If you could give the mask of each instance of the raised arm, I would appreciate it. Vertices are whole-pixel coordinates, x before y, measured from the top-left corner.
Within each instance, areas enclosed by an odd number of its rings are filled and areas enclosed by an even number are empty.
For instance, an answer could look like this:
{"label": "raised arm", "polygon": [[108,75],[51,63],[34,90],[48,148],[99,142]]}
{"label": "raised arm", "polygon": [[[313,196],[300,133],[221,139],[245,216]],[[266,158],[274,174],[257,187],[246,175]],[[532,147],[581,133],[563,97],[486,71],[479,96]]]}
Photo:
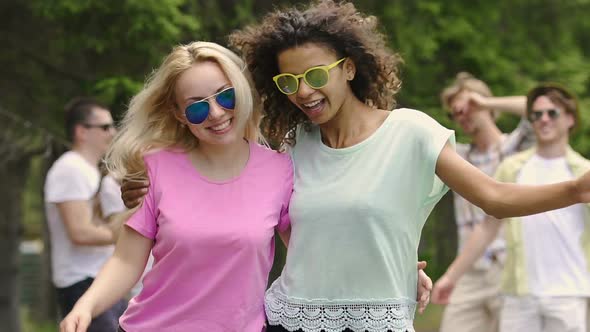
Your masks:
{"label": "raised arm", "polygon": [[575,180],[540,186],[521,185],[510,183],[502,183],[493,179],[460,157],[448,143],[438,157],[436,168],[436,174],[454,191],[482,209],[488,214],[499,219],[534,214],[565,207],[577,203],[590,201],[590,172]]}
{"label": "raised arm", "polygon": [[470,92],[468,96],[468,100],[467,102],[472,109],[477,110],[493,110],[511,113],[522,117],[526,115],[526,96],[489,97],[483,96],[475,92]]}

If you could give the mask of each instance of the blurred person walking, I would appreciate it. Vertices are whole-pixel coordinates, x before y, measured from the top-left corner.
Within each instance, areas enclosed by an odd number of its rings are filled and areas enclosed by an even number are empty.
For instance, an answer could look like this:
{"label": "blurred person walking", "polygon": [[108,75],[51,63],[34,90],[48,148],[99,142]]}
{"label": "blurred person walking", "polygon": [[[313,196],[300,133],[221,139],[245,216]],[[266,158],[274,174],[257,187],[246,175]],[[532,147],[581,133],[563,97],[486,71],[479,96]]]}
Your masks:
{"label": "blurred person walking", "polygon": [[[494,97],[490,88],[486,83],[465,72],[457,73],[455,80],[441,92],[441,101],[449,116],[472,141],[468,144],[457,143],[456,149],[458,154],[487,175],[493,176],[498,166],[504,158],[531,146],[534,141],[534,133],[530,124],[525,115],[526,97],[522,96],[502,97]],[[458,282],[455,290],[444,311],[440,329],[441,332],[494,332],[498,330],[498,319],[501,307],[500,284],[501,271],[503,267],[505,244],[500,233],[480,257]],[[453,191],[454,212],[458,235],[458,252],[462,251],[466,241],[476,225],[484,221],[488,216],[482,209],[473,204],[457,193]],[[509,112],[522,118],[518,125],[511,133],[502,133],[495,121],[499,112]]]}
{"label": "blurred person walking", "polygon": [[[91,98],[75,98],[67,104],[65,124],[67,136],[72,141],[72,148],[55,161],[48,172],[44,186],[46,214],[50,236],[51,253],[52,281],[56,288],[59,307],[63,316],[68,314],[76,302],[89,287],[101,268],[113,252],[116,226],[108,224],[93,208],[101,179],[98,164],[105,154],[115,132],[112,116],[108,108]],[[89,331],[113,331],[117,326],[117,320],[126,307],[125,301],[121,300],[116,302],[102,314],[94,318],[89,327]]]}
{"label": "blurred person walking", "polygon": [[[507,219],[505,231],[507,256],[502,281],[502,291],[505,295],[500,317],[500,332],[518,331],[545,332],[563,331],[574,332],[586,332],[587,316],[587,302],[590,295],[590,212],[588,204],[576,204],[562,209],[515,218]],[[536,146],[506,159],[498,167],[495,177],[498,181],[528,185],[545,185],[573,179],[590,169],[590,162],[572,149],[569,145],[569,136],[579,123],[579,112],[576,97],[564,87],[556,84],[540,84],[528,93],[526,107],[528,116],[533,126],[537,142]],[[459,279],[474,263],[496,237],[502,224],[501,220],[490,218],[476,227],[466,243],[465,248],[435,285],[432,301],[440,303],[447,302]]]}

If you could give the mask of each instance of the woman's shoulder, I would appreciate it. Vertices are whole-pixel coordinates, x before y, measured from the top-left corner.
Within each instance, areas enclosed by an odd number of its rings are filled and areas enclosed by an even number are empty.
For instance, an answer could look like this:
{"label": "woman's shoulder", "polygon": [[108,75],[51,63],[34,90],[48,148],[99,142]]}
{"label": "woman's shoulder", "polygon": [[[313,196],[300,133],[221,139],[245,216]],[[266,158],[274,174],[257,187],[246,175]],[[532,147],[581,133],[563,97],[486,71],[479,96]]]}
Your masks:
{"label": "woman's shoulder", "polygon": [[406,108],[392,110],[394,118],[393,120],[406,129],[410,131],[414,131],[418,134],[421,132],[426,131],[439,130],[445,128],[436,120],[428,114],[424,112],[418,110]]}
{"label": "woman's shoulder", "polygon": [[422,123],[435,121],[431,116],[424,112],[415,109],[407,108],[400,108],[392,110],[394,118],[401,121],[405,121],[419,124]]}
{"label": "woman's shoulder", "polygon": [[170,147],[168,148],[156,148],[145,152],[143,157],[146,164],[153,167],[159,165],[178,164],[179,160],[186,158],[186,152],[179,148]]}
{"label": "woman's shoulder", "polygon": [[284,167],[288,166],[291,162],[291,158],[289,154],[284,151],[278,151],[273,149],[266,145],[264,145],[257,143],[251,144],[251,145],[259,160],[265,163],[267,163],[273,167],[279,166]]}

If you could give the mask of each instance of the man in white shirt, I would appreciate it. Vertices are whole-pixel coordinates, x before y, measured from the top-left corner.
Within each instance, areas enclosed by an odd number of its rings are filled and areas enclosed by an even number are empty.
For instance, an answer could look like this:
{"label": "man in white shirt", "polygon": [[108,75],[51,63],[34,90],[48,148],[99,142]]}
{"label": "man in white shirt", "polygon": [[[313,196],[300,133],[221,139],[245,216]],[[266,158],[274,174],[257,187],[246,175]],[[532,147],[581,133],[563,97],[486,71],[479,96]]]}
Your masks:
{"label": "man in white shirt", "polygon": [[[99,189],[100,177],[98,164],[106,152],[115,132],[112,116],[108,109],[91,98],[79,98],[71,101],[66,107],[66,132],[72,143],[71,149],[58,158],[48,172],[44,187],[46,212],[50,235],[52,268],[52,279],[57,291],[60,310],[62,315],[67,315],[75,303],[89,287],[103,265],[113,252],[114,231],[93,209],[93,201]],[[125,308],[125,302],[121,301],[92,321],[88,331],[115,331],[118,325],[118,318]]]}
{"label": "man in white shirt", "polygon": [[[578,204],[566,208],[524,217],[508,219],[504,231],[506,239],[506,260],[502,281],[502,291],[505,295],[500,317],[500,332],[514,331],[551,332],[555,331],[586,332],[587,316],[586,307],[590,291],[590,210],[588,204]],[[546,184],[574,179],[590,169],[590,162],[569,147],[569,135],[579,122],[577,101],[574,95],[562,86],[554,84],[542,84],[531,90],[527,97],[527,114],[533,126],[537,142],[536,147],[507,158],[499,166],[495,176],[499,181],[533,185]],[[443,302],[447,300],[459,277],[468,270],[498,233],[501,221],[489,219],[476,227],[470,236],[463,251],[436,284],[433,293],[433,302]]]}

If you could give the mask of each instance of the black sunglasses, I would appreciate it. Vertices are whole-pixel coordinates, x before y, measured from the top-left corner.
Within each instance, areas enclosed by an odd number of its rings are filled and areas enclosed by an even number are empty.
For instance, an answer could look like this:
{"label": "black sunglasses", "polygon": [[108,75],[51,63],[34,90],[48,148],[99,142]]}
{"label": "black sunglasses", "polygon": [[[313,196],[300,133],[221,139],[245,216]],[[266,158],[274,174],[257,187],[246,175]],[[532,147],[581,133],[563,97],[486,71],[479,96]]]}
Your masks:
{"label": "black sunglasses", "polygon": [[111,129],[115,128],[115,127],[114,123],[109,123],[105,124],[84,124],[82,125],[86,128],[99,128],[106,132],[107,131],[108,131]]}
{"label": "black sunglasses", "polygon": [[535,122],[541,119],[546,112],[549,117],[549,118],[553,120],[559,117],[561,113],[562,112],[558,109],[549,109],[545,110],[535,110],[531,111],[529,115],[529,119],[531,122]]}

